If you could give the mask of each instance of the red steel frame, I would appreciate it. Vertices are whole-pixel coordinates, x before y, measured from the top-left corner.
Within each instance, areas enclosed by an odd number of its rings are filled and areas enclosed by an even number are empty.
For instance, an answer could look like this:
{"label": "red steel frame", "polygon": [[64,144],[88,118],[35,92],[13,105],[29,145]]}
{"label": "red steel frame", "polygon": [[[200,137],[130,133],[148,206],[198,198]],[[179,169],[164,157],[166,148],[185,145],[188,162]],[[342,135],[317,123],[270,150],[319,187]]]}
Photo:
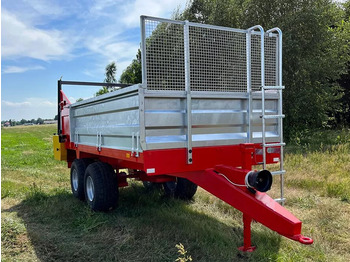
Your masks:
{"label": "red steel frame", "polygon": [[[242,212],[244,225],[244,245],[239,250],[252,252],[256,248],[251,245],[251,221],[254,220],[261,223],[282,235],[303,244],[312,244],[312,239],[301,235],[301,222],[283,207],[266,194],[259,192],[253,193],[245,187],[239,187],[232,184],[233,183],[244,185],[244,179],[246,174],[251,171],[253,166],[262,163],[262,148],[260,144],[247,143],[236,145],[203,147],[193,148],[193,164],[187,164],[186,148],[155,150],[145,150],[137,157],[129,151],[104,148],[97,150],[96,146],[76,145],[70,141],[69,107],[70,102],[63,92],[59,89],[60,109],[61,136],[68,151],[68,168],[75,158],[93,158],[111,164],[117,171],[122,168],[137,170],[133,175],[119,174],[119,186],[127,186],[126,178],[138,178],[142,180],[157,182],[173,181],[177,177],[186,178],[200,186]],[[266,153],[267,164],[274,163],[280,157],[278,150],[273,153]]]}
{"label": "red steel frame", "polygon": [[[251,169],[253,165],[259,165],[262,161],[262,148],[260,144],[247,143],[235,145],[202,147],[193,148],[193,164],[187,164],[187,157],[186,148],[147,150],[141,153],[137,157],[129,151],[114,149],[104,148],[102,147],[99,151],[95,146],[77,145],[70,141],[69,105],[71,104],[69,100],[61,89],[60,94],[60,101],[61,113],[60,113],[62,129],[61,133],[64,138],[66,148],[71,156],[75,151],[75,157],[68,159],[69,168],[74,158],[82,158],[91,157],[102,160],[109,163],[115,168],[125,168],[143,170],[149,176],[163,175],[165,174],[170,175],[176,173],[184,173],[205,170],[214,166],[221,164],[237,167],[242,167],[246,169]],[[267,164],[279,162],[274,160],[279,159],[279,151],[272,153],[267,153]],[[147,172],[147,169],[154,169],[153,173]],[[261,153],[257,154],[258,150]]]}

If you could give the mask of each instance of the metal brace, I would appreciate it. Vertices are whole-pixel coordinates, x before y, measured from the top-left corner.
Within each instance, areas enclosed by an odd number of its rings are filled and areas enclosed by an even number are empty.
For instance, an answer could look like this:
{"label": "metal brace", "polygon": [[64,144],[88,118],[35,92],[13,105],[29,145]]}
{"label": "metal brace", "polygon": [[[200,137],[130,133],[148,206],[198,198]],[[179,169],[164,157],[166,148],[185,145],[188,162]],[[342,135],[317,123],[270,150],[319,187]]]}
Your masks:
{"label": "metal brace", "polygon": [[132,138],[131,153],[132,157],[133,155],[135,150],[134,149],[135,144],[134,146],[134,144],[135,132],[132,132]]}
{"label": "metal brace", "polygon": [[102,133],[101,132],[97,132],[97,149],[100,153],[101,150],[102,144]]}
{"label": "metal brace", "polygon": [[139,132],[137,132],[136,135],[136,155],[134,156],[139,157]]}
{"label": "metal brace", "polygon": [[79,136],[78,132],[75,132],[74,137],[74,145],[77,149],[78,145]]}
{"label": "metal brace", "polygon": [[[132,138],[131,155],[133,156],[135,152],[135,156],[138,157],[139,157],[139,132],[132,132]],[[135,146],[135,136],[136,138],[136,149]]]}

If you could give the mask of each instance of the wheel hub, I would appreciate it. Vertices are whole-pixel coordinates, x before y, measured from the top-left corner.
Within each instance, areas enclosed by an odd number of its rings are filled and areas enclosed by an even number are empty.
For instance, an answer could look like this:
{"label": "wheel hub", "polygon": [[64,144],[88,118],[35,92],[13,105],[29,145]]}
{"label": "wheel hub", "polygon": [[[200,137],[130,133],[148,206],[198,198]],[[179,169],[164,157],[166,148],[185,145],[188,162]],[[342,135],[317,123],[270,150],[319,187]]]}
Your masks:
{"label": "wheel hub", "polygon": [[94,198],[94,184],[92,179],[91,176],[88,176],[86,182],[86,188],[87,196],[89,201],[92,202]]}
{"label": "wheel hub", "polygon": [[73,190],[76,192],[78,189],[78,174],[76,169],[74,169],[72,173],[72,182]]}

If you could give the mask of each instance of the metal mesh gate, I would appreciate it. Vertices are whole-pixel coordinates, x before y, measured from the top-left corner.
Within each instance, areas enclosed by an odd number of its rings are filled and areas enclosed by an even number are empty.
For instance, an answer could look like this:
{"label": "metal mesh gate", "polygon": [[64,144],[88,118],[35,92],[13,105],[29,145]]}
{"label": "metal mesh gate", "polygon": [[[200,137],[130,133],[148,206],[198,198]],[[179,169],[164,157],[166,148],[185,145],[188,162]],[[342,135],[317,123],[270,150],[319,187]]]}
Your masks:
{"label": "metal mesh gate", "polygon": [[146,52],[141,55],[146,56],[147,80],[147,88],[151,90],[184,90],[185,77],[184,76],[185,65],[184,60],[184,38],[183,25],[181,24],[169,23],[151,20],[145,20],[145,38]]}
{"label": "metal mesh gate", "polygon": [[[188,43],[184,39],[186,22],[148,17],[142,17],[143,67],[143,81],[149,90],[170,90],[185,91],[185,51],[188,47],[189,61],[189,75],[190,91],[237,92],[247,92],[247,30],[242,30],[192,23],[188,23]],[[278,41],[274,34],[265,35],[264,45],[265,65],[265,79],[266,85],[277,85],[277,47]],[[260,34],[253,33],[251,37],[251,87],[253,91],[260,90],[261,85]]]}

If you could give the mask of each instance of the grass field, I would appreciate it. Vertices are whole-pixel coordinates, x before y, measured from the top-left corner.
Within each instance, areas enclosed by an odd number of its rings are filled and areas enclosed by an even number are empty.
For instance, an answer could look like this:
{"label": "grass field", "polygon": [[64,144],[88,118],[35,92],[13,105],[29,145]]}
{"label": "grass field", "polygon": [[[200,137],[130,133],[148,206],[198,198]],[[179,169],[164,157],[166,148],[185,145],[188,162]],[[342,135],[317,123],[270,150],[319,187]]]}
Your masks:
{"label": "grass field", "polygon": [[[299,145],[286,148],[285,164],[287,171],[285,193],[287,198],[286,207],[303,221],[303,234],[314,238],[313,246],[305,246],[282,237],[261,225],[254,223],[252,227],[252,242],[257,246],[257,250],[249,255],[236,250],[242,243],[242,216],[240,212],[202,190],[198,191],[192,202],[164,198],[161,191],[147,192],[139,181],[132,182],[130,187],[120,189],[120,197],[118,209],[108,213],[95,213],[90,211],[84,203],[72,197],[70,192],[69,171],[64,162],[54,161],[52,154],[51,136],[55,131],[55,126],[29,126],[2,129],[1,136],[1,203],[2,215],[1,219],[2,261],[173,261],[182,256],[178,252],[177,244],[181,243],[194,261],[350,261],[350,131],[320,133],[310,138],[308,143],[300,141]],[[270,193],[276,196],[278,186]]]}

